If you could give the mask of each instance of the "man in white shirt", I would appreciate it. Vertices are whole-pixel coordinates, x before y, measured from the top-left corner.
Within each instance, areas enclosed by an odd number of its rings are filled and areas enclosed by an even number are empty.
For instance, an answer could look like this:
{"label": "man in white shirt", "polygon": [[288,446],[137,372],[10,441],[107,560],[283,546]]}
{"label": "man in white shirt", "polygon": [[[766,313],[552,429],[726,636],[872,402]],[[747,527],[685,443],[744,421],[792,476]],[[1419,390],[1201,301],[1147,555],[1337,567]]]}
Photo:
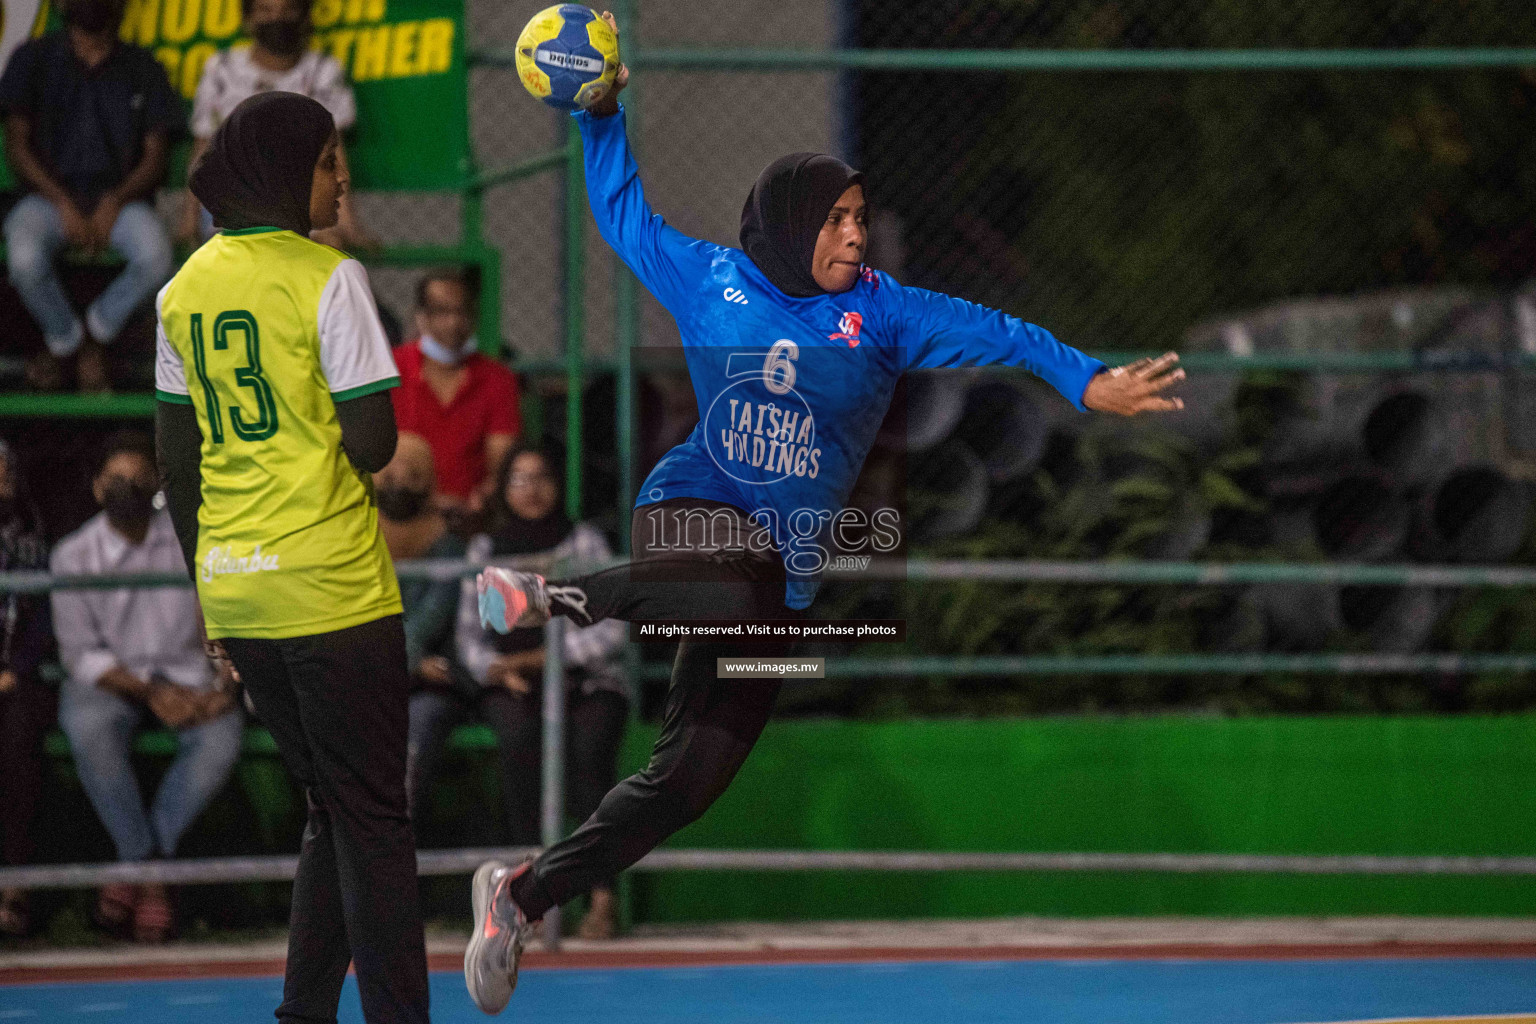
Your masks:
{"label": "man in white shirt", "polygon": [[[307,48],[312,30],[310,0],[242,0],[243,31],[253,42],[214,53],[206,62],[195,94],[191,122],[193,144],[187,167],[193,167],[217,129],[240,102],[258,93],[274,91],[293,92],[315,99],[332,114],[337,131],[344,136],[356,123],[355,96],[341,65],[334,56]],[[360,222],[349,192],[342,196],[337,226],[314,232],[311,237],[345,250],[376,248],[381,242]],[[186,193],[176,239],[196,245],[213,232],[212,222],[188,189]],[[338,158],[345,172],[345,150],[338,146]]]}
{"label": "man in white shirt", "polygon": [[[103,590],[54,590],[51,596],[55,631],[66,676],[60,694],[60,724],[70,743],[81,782],[123,862],[173,856],[182,834],[224,784],[239,753],[243,724],[228,678],[219,674],[204,652],[196,592],[183,586]],[[167,511],[154,507],[158,483],[153,447],[146,435],[122,434],[111,440],[92,489],[104,510],[57,544],[49,567],[56,574],[155,572],[185,574],[184,558]],[[170,902],[163,886],[110,885],[101,890],[96,915],[100,926],[145,941],[162,941],[172,930]],[[147,716],[176,731],[179,752],[164,776],[150,808],[145,808],[131,760],[132,736]]]}

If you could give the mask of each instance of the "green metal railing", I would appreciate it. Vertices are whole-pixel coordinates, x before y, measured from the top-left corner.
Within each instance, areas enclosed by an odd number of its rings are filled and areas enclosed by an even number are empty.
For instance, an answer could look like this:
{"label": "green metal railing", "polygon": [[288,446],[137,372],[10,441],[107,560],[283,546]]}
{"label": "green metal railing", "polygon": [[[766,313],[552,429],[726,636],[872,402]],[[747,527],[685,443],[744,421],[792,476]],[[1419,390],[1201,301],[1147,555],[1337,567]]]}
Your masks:
{"label": "green metal railing", "polygon": [[[1486,672],[1528,672],[1536,669],[1536,654],[1493,653],[1489,654],[1432,653],[1397,655],[1332,653],[1307,654],[1235,654],[1014,656],[1004,655],[955,656],[857,657],[825,661],[825,678],[998,677],[1072,677],[1110,675],[1223,675],[1246,676],[1276,674],[1318,675],[1471,674]],[[671,677],[671,665],[650,662],[641,667],[641,678],[659,682]]]}
{"label": "green metal railing", "polygon": [[[635,3],[624,0],[615,7],[626,62],[632,70],[797,72],[839,70],[931,72],[1042,72],[1415,70],[1436,71],[1499,67],[1536,67],[1536,48],[1492,48],[1201,50],[807,50],[751,48],[642,48],[634,33]],[[577,270],[581,271],[582,216],[570,206],[582,197],[580,143],[573,126],[567,151],[566,269],[567,330],[564,372],[567,379],[567,512],[578,518],[583,506],[578,453],[582,446],[580,384],[590,373],[616,373],[616,416],[619,463],[618,515],[624,551],[629,550],[629,509],[636,494],[633,349],[638,340],[639,296],[634,278],[620,263],[615,275],[615,358],[587,361],[576,326],[581,320]],[[1275,352],[1241,356],[1217,352],[1190,352],[1181,358],[1188,370],[1211,372],[1290,371],[1341,373],[1417,372],[1481,372],[1536,369],[1536,355],[1381,351],[1377,352]],[[472,50],[471,59],[484,67],[515,68],[515,52],[504,47]],[[1110,364],[1133,361],[1151,353],[1096,353]],[[639,75],[625,93],[625,104],[633,113],[640,101]],[[632,145],[639,135],[639,118],[629,118]],[[1021,372],[1008,366],[996,372]]]}
{"label": "green metal railing", "polygon": [[[627,64],[634,70],[795,72],[839,70],[929,72],[1188,72],[1450,70],[1536,66],[1536,47],[1372,49],[1129,50],[963,49],[811,50],[760,48],[643,48],[635,35],[636,4],[631,0],[615,4]],[[553,372],[564,376],[566,390],[567,512],[579,518],[585,505],[580,468],[584,437],[581,396],[583,382],[594,373],[615,372],[620,522],[626,551],[629,518],[621,513],[631,505],[636,488],[633,348],[638,338],[638,289],[632,275],[620,265],[615,275],[615,358],[588,362],[584,350],[584,188],[580,140],[573,123],[561,147],[496,171],[472,170],[458,189],[463,197],[458,246],[399,246],[364,257],[377,266],[419,266],[450,261],[478,264],[488,286],[478,331],[490,351],[500,349],[500,254],[484,241],[483,196],[486,190],[555,170],[564,170],[564,352],[561,360],[518,364],[525,373]],[[1190,371],[1227,372],[1278,370],[1342,373],[1430,371],[1471,372],[1536,369],[1536,356],[1461,353],[1365,352],[1264,353],[1248,356],[1196,352],[1182,358]],[[153,397],[139,394],[97,396],[0,394],[0,416],[129,418],[153,415]],[[481,48],[468,51],[472,65],[512,70],[516,55],[508,48]],[[1128,362],[1148,353],[1098,353],[1107,363]],[[633,110],[641,100],[634,83],[626,93],[626,104]],[[638,137],[638,119],[631,119],[631,140]]]}
{"label": "green metal railing", "polygon": [[[911,560],[873,563],[868,571],[829,573],[833,580],[895,579],[1013,583],[1186,585],[1289,584],[1523,588],[1536,587],[1536,566],[1383,565],[1355,563],[1252,563]],[[1281,673],[1312,674],[1466,674],[1484,672],[1526,672],[1536,670],[1536,653],[1443,653],[1407,654],[1351,653],[1266,654],[1188,654],[1033,655],[852,657],[829,660],[825,667],[828,678],[908,677],[929,675],[986,676],[1072,676],[1118,674],[1251,675]],[[184,573],[134,573],[59,575],[41,571],[0,572],[0,592],[43,593],[58,589],[110,589],[124,587],[189,587],[190,581]],[[459,559],[401,561],[395,566],[401,580],[453,580],[474,575],[482,566]],[[642,678],[665,679],[670,671],[667,665],[649,665],[639,669]],[[566,564],[560,569],[590,571],[604,566]]]}
{"label": "green metal railing", "polygon": [[567,142],[565,168],[565,243],[565,344],[567,401],[566,418],[566,511],[572,522],[581,519],[583,438],[582,397],[585,374],[583,366],[585,321],[584,299],[585,277],[585,189],[581,139],[573,118],[566,124]]}
{"label": "green metal railing", "polygon": [[[1045,583],[1091,585],[1122,584],[1147,585],[1283,585],[1536,588],[1536,566],[1483,566],[1347,563],[1215,563],[1176,561],[1101,561],[889,559],[872,562],[866,570],[836,570],[826,573],[825,579],[843,581],[956,581],[997,584]],[[15,570],[0,572],[0,593],[45,593],[56,589],[94,590],[124,587],[190,587],[189,576],[178,572],[71,574]],[[440,582],[474,576],[483,565],[458,559],[414,559],[394,563],[400,580]],[[566,576],[624,564],[622,559],[607,563],[550,565],[536,559],[522,564],[531,570]]]}
{"label": "green metal railing", "polygon": [[[1067,72],[1405,70],[1437,71],[1500,67],[1536,67],[1536,48],[1183,50],[810,50],[747,48],[646,48],[638,43],[634,0],[616,3],[626,61],[632,69],[681,72],[850,70],[928,72]],[[499,170],[481,171],[473,166],[462,186],[460,242],[457,246],[399,246],[365,257],[376,266],[406,266],[458,261],[477,263],[489,285],[479,333],[492,349],[500,347],[500,253],[484,241],[483,197],[486,190],[563,169],[563,241],[564,353],[560,360],[519,363],[524,372],[560,374],[566,381],[567,513],[579,519],[586,503],[580,472],[585,433],[581,402],[582,386],[592,373],[615,373],[619,523],[628,549],[628,510],[636,490],[635,387],[634,347],[638,340],[639,294],[635,278],[620,264],[615,271],[615,357],[589,361],[585,354],[585,196],[580,135],[570,123],[563,146]],[[1273,352],[1242,356],[1216,352],[1187,352],[1182,363],[1192,371],[1232,373],[1273,370],[1340,373],[1529,371],[1536,368],[1536,354],[1373,352]],[[1211,573],[1229,572],[1228,582],[1273,581],[1284,577],[1335,582],[1402,583],[1449,570],[1426,567],[1351,566],[1135,566],[1128,564],[1060,566],[1071,578],[1136,582],[1212,582]],[[137,417],[153,414],[153,397],[145,394],[93,395],[0,394],[0,416]],[[516,66],[512,50],[484,47],[469,51],[471,64],[506,69]],[[1011,563],[1022,579],[1066,579],[1026,574],[1045,571],[1036,563]],[[1129,362],[1149,353],[1097,353],[1109,363]],[[632,111],[640,104],[639,77],[624,96]],[[973,563],[958,571],[971,580],[989,570]],[[1453,575],[1483,572],[1491,584],[1504,570],[1454,570]],[[638,145],[638,119],[631,118],[631,138]],[[917,579],[923,570],[914,562],[906,574]]]}
{"label": "green metal railing", "polygon": [[[816,50],[757,48],[724,49],[696,48],[657,48],[628,53],[626,60],[633,68],[681,71],[819,71],[834,70],[940,72],[1085,72],[1205,71],[1436,70],[1536,66],[1536,47],[1485,48],[1331,49],[1189,49],[1159,50],[952,49]],[[511,51],[497,51],[494,61],[509,59]]]}

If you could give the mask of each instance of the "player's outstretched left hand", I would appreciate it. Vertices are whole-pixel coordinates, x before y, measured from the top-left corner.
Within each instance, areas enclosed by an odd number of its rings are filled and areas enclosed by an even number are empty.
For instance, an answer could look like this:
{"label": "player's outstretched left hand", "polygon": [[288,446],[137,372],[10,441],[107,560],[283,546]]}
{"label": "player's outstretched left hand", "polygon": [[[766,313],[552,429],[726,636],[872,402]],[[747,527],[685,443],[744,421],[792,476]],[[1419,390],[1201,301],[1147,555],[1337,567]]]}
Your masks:
{"label": "player's outstretched left hand", "polygon": [[1185,376],[1185,370],[1174,367],[1178,360],[1177,352],[1169,352],[1159,357],[1149,357],[1125,366],[1115,367],[1099,373],[1092,378],[1083,395],[1083,403],[1089,409],[1132,417],[1144,412],[1163,412],[1184,409],[1183,399],[1175,397],[1163,397],[1159,394]]}

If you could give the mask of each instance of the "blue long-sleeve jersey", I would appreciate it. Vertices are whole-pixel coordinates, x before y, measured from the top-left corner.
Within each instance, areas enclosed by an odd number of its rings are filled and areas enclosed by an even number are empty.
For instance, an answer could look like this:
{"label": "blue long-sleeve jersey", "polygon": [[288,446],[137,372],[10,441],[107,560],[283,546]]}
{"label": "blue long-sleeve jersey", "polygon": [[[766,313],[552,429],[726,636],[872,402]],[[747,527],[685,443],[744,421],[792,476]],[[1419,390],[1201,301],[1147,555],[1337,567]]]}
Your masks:
{"label": "blue long-sleeve jersey", "polygon": [[889,406],[898,377],[908,369],[1004,364],[1023,366],[1055,387],[1079,409],[1088,380],[1105,365],[1056,340],[1047,330],[985,307],[924,289],[900,286],[891,276],[866,268],[850,291],[807,298],[788,297],[771,284],[743,251],[684,236],[652,212],[644,196],[621,113],[603,119],[577,111],[585,152],[586,184],[593,214],[603,238],[677,322],[701,418],[689,438],[662,457],[641,487],[636,506],[688,496],[736,505],[768,528],[789,572],[785,604],[798,610],[812,603],[822,566],[820,539],[846,500]]}

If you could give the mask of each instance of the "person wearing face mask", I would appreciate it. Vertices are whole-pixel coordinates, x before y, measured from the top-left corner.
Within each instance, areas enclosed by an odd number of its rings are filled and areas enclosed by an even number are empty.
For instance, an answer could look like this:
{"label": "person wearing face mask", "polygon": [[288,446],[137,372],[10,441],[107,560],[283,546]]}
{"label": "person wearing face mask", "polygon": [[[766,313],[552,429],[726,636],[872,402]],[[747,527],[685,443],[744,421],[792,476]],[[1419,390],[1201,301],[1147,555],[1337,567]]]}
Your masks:
{"label": "person wearing face mask", "polygon": [[[742,211],[739,249],[683,236],[650,210],[627,141],[619,94],[629,77],[622,66],[612,89],[588,110],[577,112],[591,210],[603,237],[677,323],[701,418],[691,437],[661,458],[640,489],[632,529],[637,559],[629,565],[557,583],[523,570],[488,569],[477,580],[483,620],[498,632],[541,624],[557,613],[584,627],[605,618],[632,620],[747,620],[802,616],[818,589],[824,553],[837,548],[833,530],[905,370],[1001,363],[1027,367],[1077,408],[1126,415],[1181,407],[1161,393],[1183,376],[1174,354],[1113,369],[1062,343],[1041,327],[957,298],[907,286],[864,264],[868,217],[864,175],[829,154],[793,153],[769,163],[751,188]],[[679,644],[663,726],[647,768],[614,788],[577,832],[516,869],[494,860],[480,866],[471,885],[478,926],[466,953],[466,984],[480,1009],[499,1012],[513,991],[522,942],[543,912],[630,865],[705,811],[730,783],[768,720],[779,688],[776,680],[718,679],[717,657],[787,655],[789,646],[683,641]]]}
{"label": "person wearing face mask", "polygon": [[[46,347],[26,367],[32,386],[50,390],[62,386],[66,361],[73,360],[80,390],[97,392],[111,389],[106,352],[135,311],[170,275],[173,257],[170,241],[153,208],[154,193],[166,174],[168,151],[185,130],[180,99],[172,90],[164,68],[149,51],[118,39],[124,0],[66,0],[62,5],[63,29],[23,43],[11,56],[0,82],[0,113],[4,114],[6,159],[25,193],[3,221],[9,279],[43,333]],[[94,254],[110,248],[126,258],[127,266],[79,317],[71,305],[54,266],[55,257],[67,245]]]}
{"label": "person wearing face mask", "polygon": [[477,281],[465,270],[446,268],[428,272],[417,282],[415,322],[420,336],[395,349],[394,355],[401,374],[401,386],[392,394],[399,428],[421,434],[432,447],[437,476],[438,500],[458,512],[479,513],[494,488],[494,472],[521,431],[516,378],[506,367],[479,352],[474,330],[478,315]]}
{"label": "person wearing face mask", "polygon": [[[393,459],[374,476],[375,498],[379,511],[380,528],[392,559],[457,559],[465,556],[465,541],[448,530],[445,518],[431,503],[436,488],[432,451],[421,436],[401,431]],[[418,689],[439,690],[453,685],[454,675],[449,653],[454,613],[459,597],[458,581],[400,580],[408,668]],[[414,756],[414,738],[408,751],[407,788],[414,822],[416,791],[410,786],[410,758]]]}
{"label": "person wearing face mask", "polygon": [[[188,166],[192,166],[206,148],[217,129],[239,103],[258,93],[277,91],[297,93],[317,100],[332,114],[337,130],[345,135],[356,123],[356,105],[353,90],[339,61],[330,54],[309,48],[312,36],[311,0],[241,0],[242,30],[251,42],[216,52],[206,62],[194,96],[191,120],[193,143]],[[349,194],[343,197],[337,225],[314,232],[315,239],[348,251],[379,248],[380,241],[363,223]],[[195,246],[213,233],[212,219],[188,188],[183,199],[175,236],[182,243]],[[337,149],[345,173],[346,152],[344,144]]]}
{"label": "person wearing face mask", "polygon": [[[7,593],[0,595],[0,865],[19,866],[29,863],[33,849],[33,827],[43,787],[44,736],[56,718],[56,691],[43,681],[38,670],[52,643],[47,596]],[[47,570],[48,546],[40,515],[30,496],[12,446],[0,440],[0,572]],[[29,933],[32,926],[25,889],[0,888],[0,935],[18,938]]]}
{"label": "person wearing face mask", "polygon": [[[108,590],[55,590],[50,593],[54,626],[65,676],[60,695],[59,723],[69,741],[81,783],[123,862],[174,856],[181,835],[223,785],[239,754],[243,724],[230,675],[211,663],[203,646],[197,597],[190,589],[157,587]],[[156,500],[158,489],[154,448],[146,435],[121,433],[110,440],[91,488],[103,511],[60,541],[49,562],[56,574],[186,572],[186,564],[168,512]],[[101,928],[148,942],[164,940],[174,929],[171,905],[165,886],[112,884],[100,890],[94,916]],[[178,752],[146,809],[131,759],[133,733],[142,725],[158,723],[176,732]]]}

